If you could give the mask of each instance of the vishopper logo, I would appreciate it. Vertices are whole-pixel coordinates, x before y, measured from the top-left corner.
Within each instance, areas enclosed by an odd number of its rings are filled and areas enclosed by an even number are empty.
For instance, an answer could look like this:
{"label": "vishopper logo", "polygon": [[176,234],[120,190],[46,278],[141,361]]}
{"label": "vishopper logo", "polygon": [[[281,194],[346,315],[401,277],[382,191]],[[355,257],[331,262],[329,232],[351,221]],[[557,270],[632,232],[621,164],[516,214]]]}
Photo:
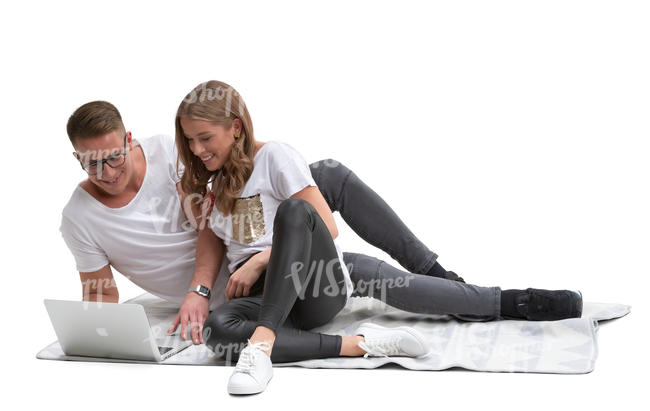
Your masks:
{"label": "vishopper logo", "polygon": [[528,371],[547,353],[558,350],[552,341],[526,341],[521,343],[501,344],[494,344],[495,340],[499,337],[498,329],[495,334],[485,336],[485,333],[468,333],[465,341],[460,344],[449,344],[450,340],[441,340],[432,347],[434,352],[439,352],[443,351],[456,358],[471,358],[474,363],[488,362],[489,360],[498,359],[507,365],[510,371]]}
{"label": "vishopper logo", "polygon": [[[99,163],[103,159],[109,159],[114,156],[118,156],[123,153],[121,147],[119,148],[90,150],[82,152],[76,152],[79,160],[84,168],[88,167],[92,163]],[[110,165],[104,165],[97,168],[96,174],[92,175],[101,180],[105,167],[110,167]],[[123,157],[120,159],[123,160]],[[122,167],[122,165],[118,167]]]}
{"label": "vishopper logo", "polygon": [[232,110],[232,103],[233,97],[239,97],[238,100],[239,104],[237,108],[238,110],[235,114],[242,117],[244,113],[244,103],[243,98],[241,98],[238,92],[231,87],[224,87],[219,85],[215,87],[208,87],[207,83],[203,83],[198,91],[196,89],[189,93],[183,100],[187,104],[194,104],[198,102],[201,102],[226,99],[225,110],[225,116],[229,117]]}
{"label": "vishopper logo", "polygon": [[[188,231],[202,230],[208,223],[211,210],[209,207],[204,207],[205,200],[199,193],[194,193],[186,196],[183,201],[181,211],[181,203],[175,195],[170,196],[166,198],[156,197],[152,197],[149,201],[149,206],[151,210],[152,222],[154,229],[157,233]],[[193,205],[200,205],[201,213],[197,220],[192,210]],[[184,214],[183,210],[187,210]]]}
{"label": "vishopper logo", "polygon": [[388,289],[394,288],[409,287],[410,281],[415,278],[415,275],[411,274],[403,277],[391,278],[375,278],[368,280],[359,279],[354,286],[354,293],[372,298],[372,302],[380,301],[385,304],[388,305],[387,299]]}
{"label": "vishopper logo", "polygon": [[[239,353],[247,346],[247,342],[242,342],[238,343],[237,342],[222,344],[224,343],[218,343],[211,347],[212,352],[219,358],[225,361],[225,366],[231,366],[236,364],[239,357]],[[206,337],[204,337],[204,341],[206,341]]]}
{"label": "vishopper logo", "polygon": [[[160,234],[170,232],[189,231],[202,230],[207,224],[223,231],[223,240],[226,247],[234,240],[247,238],[255,234],[253,240],[260,238],[258,230],[254,228],[264,226],[264,214],[256,212],[231,213],[228,217],[219,212],[212,212],[211,206],[207,208],[203,206],[205,199],[196,192],[185,197],[182,204],[182,209],[189,210],[185,214],[181,208],[181,203],[175,195],[164,198],[160,197],[152,197],[149,201],[149,207],[151,211],[151,217],[155,232]],[[194,215],[191,206],[201,204],[201,214],[198,219]],[[237,227],[237,232],[233,232],[232,227]]]}
{"label": "vishopper logo", "polygon": [[[195,231],[191,221],[187,219],[181,209],[181,203],[176,196],[171,196],[165,199],[158,197],[152,197],[149,201],[149,206],[151,210],[152,223],[157,234],[161,234],[166,232]],[[192,201],[196,200],[193,194],[186,196],[183,207],[186,209],[191,209]],[[200,195],[196,194],[200,200]],[[190,213],[192,217],[194,216]]]}
{"label": "vishopper logo", "polygon": [[[237,213],[233,212],[228,216],[224,216],[221,212],[216,212],[211,214],[208,219],[211,225],[227,247],[232,241],[243,242],[247,239],[255,241],[262,237],[260,227],[264,227],[264,214],[256,212],[245,212]],[[237,231],[234,230],[237,226]],[[265,235],[268,233],[265,230]]]}
{"label": "vishopper logo", "polygon": [[[233,353],[239,352],[246,343],[234,344],[226,345],[221,344],[216,346],[217,351],[213,352],[208,349],[191,349],[193,345],[200,346],[204,344],[193,344],[177,354],[183,356],[185,361],[193,363],[201,363],[209,360],[216,355],[220,356],[224,355],[232,357]],[[145,342],[153,341],[153,345],[164,347],[173,348],[183,344],[188,340],[183,340],[180,333],[168,334],[162,326],[158,325],[151,326],[151,336],[141,340]],[[203,333],[204,341],[208,341],[210,334],[210,328],[204,328]],[[191,340],[191,333],[192,325],[187,330],[188,339]]]}
{"label": "vishopper logo", "polygon": [[[340,264],[338,257],[326,261],[324,260],[314,260],[310,262],[309,271],[305,274],[303,274],[304,263],[300,261],[292,262],[290,270],[292,271],[283,278],[291,278],[293,286],[297,293],[299,299],[304,300],[308,286],[313,280],[313,290],[311,296],[315,298],[319,296],[321,288],[322,288],[325,295],[333,297],[339,294],[346,294],[345,280],[337,281],[335,277],[334,264]],[[321,287],[323,274],[325,275],[329,285]],[[304,280],[300,280],[304,276]]]}
{"label": "vishopper logo", "polygon": [[342,164],[336,160],[332,159],[323,159],[325,160],[320,160],[316,162],[309,164],[310,168],[316,169],[320,167],[328,167],[333,168],[341,166]]}
{"label": "vishopper logo", "polygon": [[[211,359],[216,356],[218,358],[225,361],[226,365],[233,365],[237,362],[239,353],[246,347],[247,342],[217,343],[213,346],[208,344],[212,329],[209,326],[202,329],[203,341],[207,344],[192,344],[202,348],[190,350],[191,346],[177,355],[182,355],[186,361],[193,363],[201,363]],[[144,342],[153,341],[157,346],[171,347],[175,347],[183,343],[180,333],[176,334],[168,334],[162,326],[158,325],[151,326],[151,338],[148,337],[143,340]],[[187,330],[189,339],[191,326]]]}
{"label": "vishopper logo", "polygon": [[264,225],[264,216],[262,212],[252,211],[246,211],[238,213],[231,213],[232,235],[230,235],[226,229],[226,237],[229,245],[231,239],[241,242],[249,243],[257,240],[267,234]]}
{"label": "vishopper logo", "polygon": [[[83,308],[86,312],[91,304],[95,304],[98,309],[102,309],[104,291],[108,289],[116,289],[117,285],[114,279],[102,278],[104,279],[89,279],[82,281],[83,291]],[[90,301],[90,295],[98,295],[97,301]]]}
{"label": "vishopper logo", "polygon": [[[337,281],[335,273],[335,265],[341,261],[338,257],[328,260],[314,260],[310,262],[308,273],[303,274],[304,263],[299,261],[291,263],[291,272],[284,277],[291,278],[293,286],[297,293],[299,299],[304,299],[308,284],[313,281],[313,286],[312,297],[318,297],[322,288],[324,294],[332,297],[338,294],[346,294],[346,290],[345,280]],[[415,278],[415,275],[411,274],[403,277],[391,278],[375,278],[368,280],[359,279],[353,286],[352,292],[363,296],[367,296],[387,304],[387,299],[388,289],[394,288],[409,287],[411,280]],[[321,287],[323,280],[323,274],[329,285]],[[347,266],[348,272],[352,271],[354,265],[348,264]]]}

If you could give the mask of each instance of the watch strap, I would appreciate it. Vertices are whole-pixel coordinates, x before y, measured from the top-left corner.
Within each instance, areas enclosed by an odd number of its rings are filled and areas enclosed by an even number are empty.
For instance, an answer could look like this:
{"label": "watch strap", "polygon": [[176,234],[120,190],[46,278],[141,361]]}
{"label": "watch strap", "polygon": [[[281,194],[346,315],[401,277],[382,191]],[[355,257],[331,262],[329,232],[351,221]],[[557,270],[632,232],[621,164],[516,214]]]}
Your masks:
{"label": "watch strap", "polygon": [[203,285],[198,285],[194,287],[190,287],[187,292],[195,292],[202,296],[209,298],[211,294],[211,290],[207,287]]}

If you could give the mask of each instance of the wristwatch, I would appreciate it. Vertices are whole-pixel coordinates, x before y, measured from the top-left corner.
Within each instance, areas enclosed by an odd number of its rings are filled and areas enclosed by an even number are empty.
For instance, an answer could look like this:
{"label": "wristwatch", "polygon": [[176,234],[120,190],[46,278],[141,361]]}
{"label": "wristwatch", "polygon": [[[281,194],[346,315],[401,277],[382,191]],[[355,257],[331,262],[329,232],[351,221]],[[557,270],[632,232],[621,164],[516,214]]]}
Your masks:
{"label": "wristwatch", "polygon": [[195,292],[202,296],[209,298],[210,298],[211,291],[208,287],[201,285],[197,285],[197,286],[189,288],[188,292]]}

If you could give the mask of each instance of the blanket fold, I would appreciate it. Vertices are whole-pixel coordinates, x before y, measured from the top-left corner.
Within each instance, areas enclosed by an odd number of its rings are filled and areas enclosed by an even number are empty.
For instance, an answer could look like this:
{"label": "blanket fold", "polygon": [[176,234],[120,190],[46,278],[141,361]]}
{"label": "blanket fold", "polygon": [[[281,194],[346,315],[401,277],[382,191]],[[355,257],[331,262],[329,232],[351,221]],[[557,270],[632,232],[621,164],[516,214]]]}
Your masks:
{"label": "blanket fold", "polygon": [[[287,366],[298,366],[310,368],[376,368],[388,363],[394,363],[411,370],[441,370],[457,367],[478,371],[579,374],[593,371],[598,352],[597,340],[598,322],[623,317],[630,312],[632,306],[613,303],[584,303],[582,318],[567,319],[558,321],[529,321],[507,320],[483,322],[465,322],[448,315],[413,314],[391,307],[378,300],[365,297],[352,297],[342,311],[329,323],[312,331],[341,335],[354,335],[358,326],[365,322],[372,322],[386,327],[411,326],[426,336],[431,346],[430,354],[422,358],[394,357],[355,357],[342,357],[272,364],[276,367]],[[143,305],[155,336],[163,336],[178,312],[178,307],[157,297],[146,293],[126,302]],[[225,361],[220,359],[203,344],[190,347],[159,364],[194,365],[225,365]],[[40,359],[137,363],[137,361],[65,356],[57,341],[42,349],[36,356]]]}

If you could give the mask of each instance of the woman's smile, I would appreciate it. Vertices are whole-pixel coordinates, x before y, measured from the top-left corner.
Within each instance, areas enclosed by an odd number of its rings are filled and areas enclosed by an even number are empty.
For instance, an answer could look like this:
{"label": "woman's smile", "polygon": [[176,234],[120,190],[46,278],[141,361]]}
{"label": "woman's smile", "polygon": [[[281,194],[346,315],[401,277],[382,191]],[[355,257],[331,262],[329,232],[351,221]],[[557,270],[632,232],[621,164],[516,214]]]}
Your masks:
{"label": "woman's smile", "polygon": [[213,154],[208,154],[200,157],[202,161],[206,164],[210,162],[211,161],[217,157]]}

